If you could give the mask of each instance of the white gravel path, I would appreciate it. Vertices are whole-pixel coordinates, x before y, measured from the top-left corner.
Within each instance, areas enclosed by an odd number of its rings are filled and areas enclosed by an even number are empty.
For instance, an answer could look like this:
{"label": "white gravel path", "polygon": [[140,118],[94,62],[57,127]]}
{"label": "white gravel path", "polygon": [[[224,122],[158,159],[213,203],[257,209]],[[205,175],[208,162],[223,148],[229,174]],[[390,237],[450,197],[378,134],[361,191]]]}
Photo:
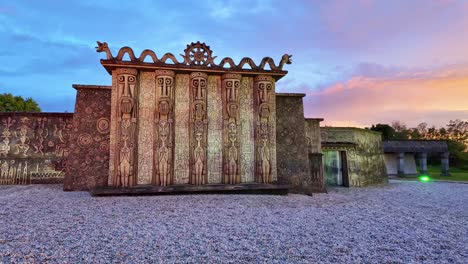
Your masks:
{"label": "white gravel path", "polygon": [[20,262],[29,263],[45,262],[54,263],[152,263],[156,262],[251,263],[312,263],[468,263],[468,184],[403,182],[393,181],[385,186],[354,189],[339,188],[312,197],[300,195],[277,196],[255,195],[197,195],[93,198],[86,192],[63,192],[60,185],[0,186],[0,263]]}

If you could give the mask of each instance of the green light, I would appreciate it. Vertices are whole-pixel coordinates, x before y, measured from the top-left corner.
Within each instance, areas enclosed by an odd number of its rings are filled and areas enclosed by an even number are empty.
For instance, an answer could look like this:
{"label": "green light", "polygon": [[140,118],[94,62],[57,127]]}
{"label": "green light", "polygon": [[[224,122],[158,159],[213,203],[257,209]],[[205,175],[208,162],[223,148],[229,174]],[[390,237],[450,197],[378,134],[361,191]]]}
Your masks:
{"label": "green light", "polygon": [[431,180],[429,176],[425,175],[421,175],[419,178],[420,181],[423,182],[429,182]]}

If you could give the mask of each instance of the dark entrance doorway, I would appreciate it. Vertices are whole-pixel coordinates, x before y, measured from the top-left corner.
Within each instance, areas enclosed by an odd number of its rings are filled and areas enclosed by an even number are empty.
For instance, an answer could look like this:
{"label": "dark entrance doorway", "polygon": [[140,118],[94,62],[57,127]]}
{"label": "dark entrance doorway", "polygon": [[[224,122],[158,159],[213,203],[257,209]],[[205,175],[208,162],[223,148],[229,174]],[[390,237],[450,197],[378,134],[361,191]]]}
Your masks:
{"label": "dark entrance doorway", "polygon": [[347,155],[346,151],[324,151],[323,157],[324,171],[324,175],[325,185],[332,186],[342,186],[349,187],[349,181],[348,168]]}

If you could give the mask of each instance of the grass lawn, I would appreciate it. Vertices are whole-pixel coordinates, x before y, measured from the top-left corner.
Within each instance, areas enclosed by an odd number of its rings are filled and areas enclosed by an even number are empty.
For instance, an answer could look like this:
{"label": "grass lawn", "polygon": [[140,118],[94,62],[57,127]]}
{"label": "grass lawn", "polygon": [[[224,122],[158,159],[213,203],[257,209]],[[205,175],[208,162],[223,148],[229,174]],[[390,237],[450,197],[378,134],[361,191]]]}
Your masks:
{"label": "grass lawn", "polygon": [[[454,167],[450,167],[450,176],[441,176],[441,170],[440,165],[436,166],[428,165],[428,176],[431,178],[429,179],[438,180],[461,181],[467,181],[468,183],[468,170],[463,169]],[[418,170],[419,172],[419,167]]]}
{"label": "grass lawn", "polygon": [[428,172],[429,176],[433,179],[439,180],[443,180],[464,181],[468,181],[468,170],[460,169],[462,168],[451,167],[450,170],[450,176],[442,176],[440,175],[441,171],[440,166],[429,166],[428,164]]}

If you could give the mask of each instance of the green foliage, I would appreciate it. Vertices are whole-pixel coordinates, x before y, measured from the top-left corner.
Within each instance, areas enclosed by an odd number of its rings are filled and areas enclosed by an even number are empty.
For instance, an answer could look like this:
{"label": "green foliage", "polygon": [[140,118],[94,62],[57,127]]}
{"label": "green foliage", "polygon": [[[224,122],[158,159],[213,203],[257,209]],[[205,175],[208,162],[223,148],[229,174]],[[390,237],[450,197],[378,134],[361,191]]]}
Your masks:
{"label": "green foliage", "polygon": [[24,99],[23,97],[19,96],[13,96],[12,94],[8,93],[3,93],[5,94],[0,94],[0,112],[41,112],[41,110],[37,102],[35,101],[31,98]]}
{"label": "green foliage", "polygon": [[370,130],[380,132],[382,133],[382,139],[384,140],[388,140],[395,139],[395,134],[396,132],[394,128],[387,124],[379,124],[381,123],[374,125],[370,128]]}

